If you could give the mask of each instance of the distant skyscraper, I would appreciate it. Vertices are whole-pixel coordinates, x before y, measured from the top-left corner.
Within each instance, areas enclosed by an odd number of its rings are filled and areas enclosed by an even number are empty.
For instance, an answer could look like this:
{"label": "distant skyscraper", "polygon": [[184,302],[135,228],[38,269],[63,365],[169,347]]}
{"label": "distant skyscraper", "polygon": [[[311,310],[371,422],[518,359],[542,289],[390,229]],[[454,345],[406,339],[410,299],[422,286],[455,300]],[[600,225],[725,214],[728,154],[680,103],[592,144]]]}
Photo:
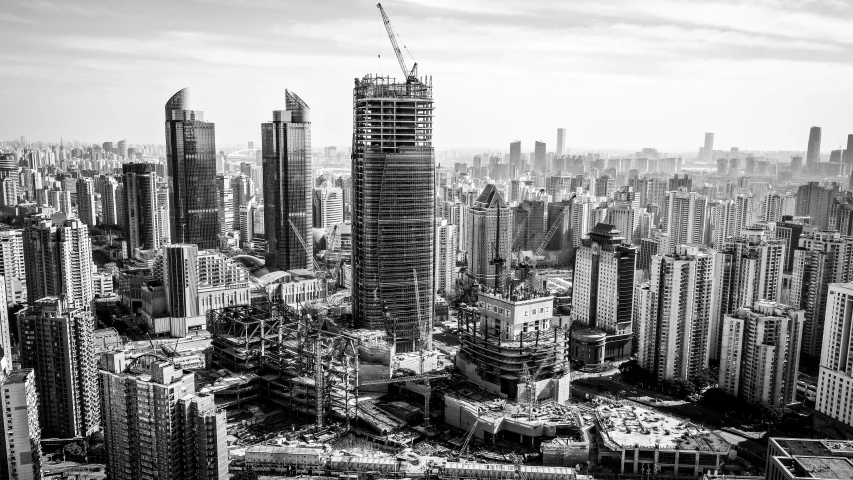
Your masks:
{"label": "distant skyscraper", "polygon": [[63,214],[55,214],[51,217],[39,215],[26,218],[23,236],[28,300],[30,304],[47,296],[64,296],[70,308],[90,309],[93,296],[93,268],[89,230],[79,219],[68,218]]}
{"label": "distant skyscraper", "polygon": [[0,477],[5,479],[28,480],[42,480],[42,470],[41,431],[38,415],[39,401],[34,372],[31,368],[13,371],[0,381],[0,407],[4,426],[0,441],[4,454],[0,461]]}
{"label": "distant skyscraper", "polygon": [[88,177],[80,177],[77,181],[77,193],[78,217],[89,227],[96,225],[97,216],[96,205],[96,193],[93,179]]}
{"label": "distant skyscraper", "polygon": [[536,173],[544,174],[548,169],[547,159],[546,154],[546,142],[535,141],[534,151],[533,168]]}
{"label": "distant skyscraper", "polygon": [[664,202],[664,208],[662,214],[663,230],[670,235],[670,244],[673,249],[682,244],[686,245],[704,243],[705,231],[708,212],[707,208],[708,200],[706,196],[682,189],[678,191],[667,192]]}
{"label": "distant skyscraper", "polygon": [[158,249],[164,239],[161,233],[161,222],[168,222],[168,218],[162,218],[158,204],[157,177],[153,164],[141,163],[127,163],[122,166],[123,172],[122,180],[125,210],[124,232],[127,240],[128,258],[133,258],[137,249],[142,250]]}
{"label": "distant skyscraper", "polygon": [[232,176],[224,174],[218,174],[216,180],[216,193],[217,215],[220,233],[224,235],[230,233],[234,227],[234,190],[232,187]]}
{"label": "distant skyscraper", "polygon": [[589,238],[583,241],[581,247],[577,249],[574,273],[573,308],[572,314],[574,319],[606,332],[605,360],[628,358],[632,353],[633,325],[633,300],[634,278],[638,248],[625,243],[626,239],[611,225],[600,223],[589,234]]}
{"label": "distant skyscraper", "polygon": [[851,170],[850,166],[853,165],[853,134],[849,134],[847,138],[847,144],[843,154],[842,160],[843,164],[847,166],[848,171]]}
{"label": "distant skyscraper", "polygon": [[820,352],[820,363],[815,406],[816,411],[848,426],[853,426],[853,402],[851,402],[851,391],[853,391],[853,334],[853,287],[853,283],[840,283],[829,286],[824,319],[826,341]]}
{"label": "distant skyscraper", "polygon": [[172,243],[194,243],[201,249],[218,248],[219,229],[216,206],[216,165],[215,132],[214,124],[203,120],[202,111],[188,110],[188,89],[182,89],[170,98],[165,107],[166,123],[166,141],[169,194],[170,231]]}
{"label": "distant skyscraper", "polygon": [[119,156],[126,159],[128,156],[127,140],[122,140],[118,141],[118,148],[117,152]]}
{"label": "distant skyscraper", "polygon": [[705,133],[703,152],[704,156],[703,161],[708,162],[713,161],[713,151],[714,137],[714,133]]}
{"label": "distant skyscraper", "polygon": [[564,155],[565,143],[566,133],[565,128],[557,128],[556,156]]}
{"label": "distant skyscraper", "polygon": [[510,142],[510,165],[515,167],[517,172],[520,174],[524,169],[522,164],[521,147],[521,141]]}
{"label": "distant skyscraper", "polygon": [[233,210],[233,222],[229,227],[236,230],[240,228],[239,212],[255,194],[255,187],[250,176],[243,174],[232,176],[231,183]]}
{"label": "distant skyscraper", "polygon": [[819,231],[815,232],[803,232],[799,239],[799,244],[794,253],[789,302],[793,307],[805,310],[805,322],[803,338],[803,353],[816,357],[827,347],[823,342],[825,334],[826,316],[831,314],[827,309],[827,296],[831,284],[853,282],[853,237],[844,237],[833,231]]}
{"label": "distant skyscraper", "polygon": [[723,324],[722,351],[720,362],[719,387],[726,393],[750,403],[762,403],[781,407],[795,402],[804,316],[804,312],[782,304],[760,300],[750,308],[745,307],[725,316]]}
{"label": "distant skyscraper", "polygon": [[267,268],[284,270],[301,269],[311,269],[313,250],[310,232],[312,227],[312,196],[313,186],[311,164],[311,133],[310,110],[306,103],[294,93],[285,90],[286,111],[273,111],[273,121],[262,125],[263,173],[264,180],[263,197],[267,245],[266,264]]}
{"label": "distant skyscraper", "polygon": [[[511,248],[513,233],[511,211],[493,184],[488,184],[469,211],[466,221],[467,236],[465,249],[468,257],[468,274],[479,283],[491,288],[497,285],[496,279],[500,274],[501,288],[506,288],[506,277],[509,273]],[[493,263],[497,256],[506,261],[502,269]]]}
{"label": "distant skyscraper", "polygon": [[[432,140],[433,85],[412,79],[403,84],[387,77],[367,76],[357,81],[354,90],[354,123],[352,160],[353,192],[352,234],[353,238],[353,314],[359,324],[372,328],[381,328],[397,339],[400,349],[431,346],[431,328],[434,312],[434,302],[429,300],[435,291],[434,273],[435,209],[435,158]],[[421,302],[413,301],[413,294],[417,294]]]}
{"label": "distant skyscraper", "polygon": [[31,301],[30,306],[18,313],[18,326],[20,336],[29,340],[21,343],[21,363],[23,368],[35,369],[35,377],[40,399],[39,406],[40,423],[46,437],[69,438],[86,436],[99,427],[100,419],[93,334],[95,321],[91,314],[79,308],[74,308],[60,298],[51,296]]}
{"label": "distant skyscraper", "polygon": [[677,378],[686,379],[707,367],[709,362],[709,326],[707,321],[710,311],[710,302],[713,279],[714,259],[710,252],[699,247],[679,245],[672,254],[652,256],[650,283],[637,286],[635,296],[638,352],[637,357],[641,366],[653,373],[658,380]]}
{"label": "distant skyscraper", "polygon": [[343,193],[342,189],[335,187],[314,188],[313,201],[313,209],[314,219],[313,224],[315,228],[324,228],[328,233],[334,224],[343,222]]}
{"label": "distant skyscraper", "polygon": [[165,361],[154,361],[147,372],[128,372],[123,352],[107,354],[107,370],[100,370],[104,437],[109,478],[119,480],[156,479],[190,479],[223,480],[229,477],[228,472],[226,417],[225,411],[217,409],[212,396],[196,396],[194,374]]}
{"label": "distant skyscraper", "polygon": [[806,160],[806,166],[809,168],[816,168],[820,161],[821,133],[821,127],[813,126],[810,130]]}

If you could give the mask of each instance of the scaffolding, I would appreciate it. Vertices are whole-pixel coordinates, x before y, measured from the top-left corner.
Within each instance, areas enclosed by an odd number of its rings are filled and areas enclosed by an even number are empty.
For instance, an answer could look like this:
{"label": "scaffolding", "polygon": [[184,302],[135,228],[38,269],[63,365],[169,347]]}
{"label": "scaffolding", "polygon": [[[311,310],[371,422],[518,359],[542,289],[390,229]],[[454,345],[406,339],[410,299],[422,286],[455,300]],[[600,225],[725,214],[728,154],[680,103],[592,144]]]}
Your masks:
{"label": "scaffolding", "polygon": [[261,397],[294,412],[315,418],[317,428],[322,428],[332,416],[344,420],[348,423],[358,417],[356,400],[358,384],[358,339],[349,335],[322,330],[322,324],[302,311],[280,302],[266,306],[235,306],[211,311],[208,315],[208,327],[212,334],[211,365],[215,368],[222,368],[253,380],[234,386],[235,392],[220,392],[226,397],[228,393],[243,394],[243,399]]}

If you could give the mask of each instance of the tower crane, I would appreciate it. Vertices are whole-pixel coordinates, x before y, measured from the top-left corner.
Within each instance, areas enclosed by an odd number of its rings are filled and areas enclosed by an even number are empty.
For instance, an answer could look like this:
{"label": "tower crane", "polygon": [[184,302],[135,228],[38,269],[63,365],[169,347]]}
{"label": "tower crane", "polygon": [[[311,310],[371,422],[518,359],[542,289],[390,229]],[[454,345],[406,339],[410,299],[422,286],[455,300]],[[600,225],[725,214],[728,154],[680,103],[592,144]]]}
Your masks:
{"label": "tower crane", "polygon": [[330,274],[327,268],[321,266],[314,257],[313,248],[309,249],[308,245],[304,240],[298,229],[291,219],[288,219],[290,225],[297,239],[310,258],[315,272],[324,280],[323,291],[323,299],[326,300],[328,289],[328,279]]}
{"label": "tower crane", "polygon": [[578,194],[572,194],[567,203],[560,212],[558,218],[554,220],[551,226],[538,247],[532,254],[525,266],[530,267],[533,271],[535,277],[536,269],[537,257],[541,255],[549,242],[550,242],[557,230],[562,224],[566,216],[569,212]]}
{"label": "tower crane", "polygon": [[411,70],[408,70],[405,60],[399,47],[397,41],[398,36],[393,28],[389,19],[380,2],[376,5],[380,12],[387,32],[401,69],[406,77],[408,83],[414,83],[418,82],[417,78],[418,70],[417,62],[415,62]]}

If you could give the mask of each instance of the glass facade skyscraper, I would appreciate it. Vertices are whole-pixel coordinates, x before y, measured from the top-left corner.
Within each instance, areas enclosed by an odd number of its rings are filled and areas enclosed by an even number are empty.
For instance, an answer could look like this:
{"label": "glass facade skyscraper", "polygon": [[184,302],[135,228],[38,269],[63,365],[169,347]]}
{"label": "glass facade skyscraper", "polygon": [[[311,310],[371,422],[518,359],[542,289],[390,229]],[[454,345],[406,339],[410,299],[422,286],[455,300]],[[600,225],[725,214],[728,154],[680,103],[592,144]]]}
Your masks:
{"label": "glass facade skyscraper", "polygon": [[310,232],[312,225],[312,196],[313,188],[311,162],[310,110],[304,101],[292,92],[286,91],[286,111],[273,111],[273,121],[262,125],[263,191],[265,209],[264,213],[265,231],[267,243],[266,266],[271,269],[289,270],[296,269],[311,269],[313,249]]}
{"label": "glass facade skyscraper", "polygon": [[432,85],[413,79],[400,83],[389,77],[375,77],[369,75],[355,81],[354,96],[354,122],[352,164],[353,187],[352,248],[353,270],[353,313],[357,322],[368,328],[383,329],[397,342],[398,351],[429,347],[434,307],[435,186],[434,182],[435,160],[432,138],[432,118],[433,110]]}
{"label": "glass facade skyscraper", "polygon": [[169,195],[170,227],[172,243],[189,243],[198,245],[199,249],[217,248],[219,231],[215,190],[216,168],[215,132],[213,123],[204,121],[202,111],[187,110],[189,91],[184,88],[170,98],[165,107],[166,122],[165,123]]}

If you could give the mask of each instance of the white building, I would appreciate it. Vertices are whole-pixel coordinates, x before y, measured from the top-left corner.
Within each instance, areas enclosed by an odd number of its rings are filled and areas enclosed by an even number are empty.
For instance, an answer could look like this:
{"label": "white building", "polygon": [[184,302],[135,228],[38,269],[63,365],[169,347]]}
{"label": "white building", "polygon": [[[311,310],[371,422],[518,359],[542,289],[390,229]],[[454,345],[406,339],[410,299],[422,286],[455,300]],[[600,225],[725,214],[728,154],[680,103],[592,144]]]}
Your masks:
{"label": "white building", "polygon": [[454,274],[456,259],[457,246],[456,242],[458,238],[455,225],[449,224],[447,219],[437,219],[435,247],[435,287],[436,291],[450,292],[453,288],[455,283]]}
{"label": "white building", "polygon": [[0,273],[3,277],[5,282],[6,302],[12,302],[23,303],[27,301],[26,273],[22,230],[2,230],[0,233]]}
{"label": "white building", "polygon": [[853,283],[833,284],[829,286],[825,312],[825,321],[823,348],[821,354],[815,410],[849,426],[853,426],[853,354]]}
{"label": "white building", "polygon": [[3,418],[2,440],[3,456],[1,460],[4,464],[0,469],[4,472],[5,478],[21,480],[40,480],[42,476],[41,432],[38,415],[38,406],[39,400],[36,387],[34,371],[30,368],[13,371],[0,382],[0,407]]}
{"label": "white building", "polygon": [[313,198],[314,228],[323,228],[328,232],[331,227],[335,224],[343,222],[344,218],[343,211],[343,189],[335,187],[324,187],[315,189]]}
{"label": "white building", "polygon": [[637,358],[641,366],[653,373],[660,380],[676,378],[686,379],[707,367],[709,359],[709,317],[714,265],[714,252],[703,248],[681,245],[671,254],[653,256],[650,271],[650,283],[638,286],[635,292],[635,321],[637,328],[636,336],[638,344]]}
{"label": "white building", "polygon": [[722,328],[722,350],[720,362],[719,387],[728,394],[741,398],[749,403],[764,403],[781,407],[795,401],[804,312],[779,303],[764,301],[756,301],[752,308],[741,308],[737,312],[725,316]]}
{"label": "white building", "polygon": [[685,245],[704,243],[708,209],[708,200],[706,196],[693,192],[689,192],[683,188],[678,191],[672,191],[666,192],[662,217],[664,231],[670,235],[671,244],[675,249],[679,245]]}

